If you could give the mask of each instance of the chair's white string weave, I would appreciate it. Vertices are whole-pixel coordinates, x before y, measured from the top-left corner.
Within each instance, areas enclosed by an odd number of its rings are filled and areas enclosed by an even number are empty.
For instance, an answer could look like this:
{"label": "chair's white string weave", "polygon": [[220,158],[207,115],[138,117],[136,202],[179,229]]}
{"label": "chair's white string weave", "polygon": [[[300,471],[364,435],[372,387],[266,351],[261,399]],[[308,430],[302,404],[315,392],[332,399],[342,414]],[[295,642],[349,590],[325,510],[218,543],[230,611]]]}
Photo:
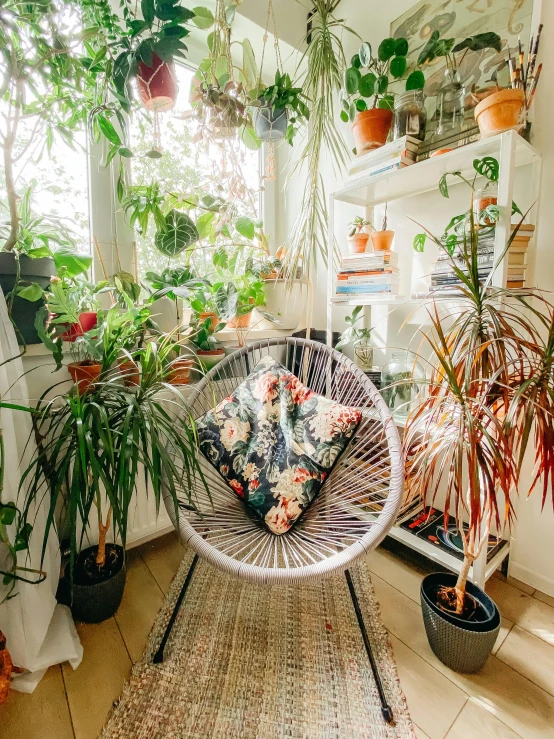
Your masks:
{"label": "chair's white string weave", "polygon": [[[354,439],[335,467],[315,500],[290,532],[280,536],[273,535],[249,511],[210,464],[201,456],[200,463],[206,485],[197,475],[189,492],[194,508],[188,502],[189,497],[183,489],[178,521],[173,520],[185,543],[216,566],[231,574],[256,582],[280,582],[319,577],[350,566],[355,559],[377,546],[392,525],[402,503],[403,471],[399,436],[389,410],[380,395],[362,371],[342,355],[323,344],[288,337],[260,342],[238,351],[221,362],[199,383],[189,402],[189,412],[195,420],[230,394],[250,373],[263,356],[270,354],[283,363],[313,391],[344,404],[361,407],[363,417]],[[175,512],[167,489],[164,495],[169,514],[174,520]]]}

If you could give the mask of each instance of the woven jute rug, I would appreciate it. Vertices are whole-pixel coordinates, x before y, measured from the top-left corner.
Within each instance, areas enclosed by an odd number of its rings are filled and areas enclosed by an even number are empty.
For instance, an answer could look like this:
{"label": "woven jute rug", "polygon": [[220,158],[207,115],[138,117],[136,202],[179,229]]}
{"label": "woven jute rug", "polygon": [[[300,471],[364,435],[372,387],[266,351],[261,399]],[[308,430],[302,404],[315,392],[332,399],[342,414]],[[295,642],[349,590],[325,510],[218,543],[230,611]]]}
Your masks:
{"label": "woven jute rug", "polygon": [[232,579],[201,561],[196,569],[168,643],[163,665],[152,665],[152,660],[193,557],[187,553],[154,625],[143,659],[137,663],[100,739],[416,739],[398,677],[396,667],[368,573],[363,563],[351,570],[370,639],[395,720],[393,727],[382,720],[379,699],[344,575],[320,581],[283,586],[263,587]]}

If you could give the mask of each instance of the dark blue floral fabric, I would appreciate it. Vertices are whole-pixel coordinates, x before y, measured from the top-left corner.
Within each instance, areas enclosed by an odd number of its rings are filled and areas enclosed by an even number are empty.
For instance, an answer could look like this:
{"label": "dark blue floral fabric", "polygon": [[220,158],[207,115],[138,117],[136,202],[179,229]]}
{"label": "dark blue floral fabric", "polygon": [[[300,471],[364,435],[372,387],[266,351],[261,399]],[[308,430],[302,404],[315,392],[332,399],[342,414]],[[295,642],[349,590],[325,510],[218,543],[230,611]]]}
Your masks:
{"label": "dark blue floral fabric", "polygon": [[262,520],[272,533],[281,534],[289,530],[315,497],[333,466],[353,435],[361,419],[361,411],[356,408],[346,407],[313,392],[303,385],[300,380],[272,357],[268,356],[259,362],[252,373],[234,392],[196,422],[201,451],[225,479],[232,489]]}

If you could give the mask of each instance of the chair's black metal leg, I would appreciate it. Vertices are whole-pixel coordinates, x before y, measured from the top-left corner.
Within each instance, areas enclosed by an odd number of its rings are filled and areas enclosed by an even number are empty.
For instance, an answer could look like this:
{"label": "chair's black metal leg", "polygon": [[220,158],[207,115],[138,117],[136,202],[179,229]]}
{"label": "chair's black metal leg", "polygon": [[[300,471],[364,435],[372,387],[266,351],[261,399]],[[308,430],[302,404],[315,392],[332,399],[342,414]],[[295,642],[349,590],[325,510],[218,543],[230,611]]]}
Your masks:
{"label": "chair's black metal leg", "polygon": [[194,557],[181,590],[178,597],[164,634],[159,647],[153,658],[153,663],[156,664],[162,663],[164,659],[164,650],[167,642],[170,635],[183,600],[193,575],[195,569],[198,562],[199,557],[196,553]]}
{"label": "chair's black metal leg", "polygon": [[393,713],[391,708],[387,701],[384,691],[378,668],[374,658],[360,607],[359,602],[349,570],[345,570],[345,574],[348,586],[365,646],[366,651],[371,667],[381,703],[381,709],[383,717],[387,723],[393,723]]}

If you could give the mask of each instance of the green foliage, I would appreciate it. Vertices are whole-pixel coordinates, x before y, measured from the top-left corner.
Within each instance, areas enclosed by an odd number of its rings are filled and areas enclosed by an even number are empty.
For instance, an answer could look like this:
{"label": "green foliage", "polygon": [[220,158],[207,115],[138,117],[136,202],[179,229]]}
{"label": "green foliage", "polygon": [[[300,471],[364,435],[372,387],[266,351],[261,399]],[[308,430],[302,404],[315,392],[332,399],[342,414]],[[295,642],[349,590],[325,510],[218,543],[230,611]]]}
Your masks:
{"label": "green foliage", "polygon": [[198,231],[193,221],[186,213],[182,213],[172,209],[165,217],[165,226],[164,230],[158,230],[155,240],[156,248],[164,255],[168,257],[174,257],[190,246],[198,241],[199,237]]}
{"label": "green foliage", "polygon": [[188,337],[191,344],[201,351],[209,351],[214,349],[217,345],[217,338],[215,334],[222,330],[225,326],[225,322],[219,322],[214,327],[212,317],[207,317],[203,320],[198,317],[192,317],[190,324],[191,332]]}
{"label": "green foliage", "polygon": [[127,190],[121,202],[124,212],[132,228],[137,228],[140,234],[145,234],[147,231],[151,217],[154,221],[157,229],[161,232],[165,232],[166,228],[166,220],[162,208],[165,198],[161,191],[160,186],[158,182],[153,182],[148,185],[142,185],[130,186]]}
{"label": "green foliage", "polygon": [[294,137],[300,125],[308,121],[310,113],[302,88],[293,86],[290,76],[286,73],[281,73],[277,69],[274,83],[264,88],[255,88],[249,92],[249,98],[254,101],[259,101],[262,105],[277,114],[286,110],[288,117],[288,125],[285,137],[288,143],[292,145]]}
{"label": "green foliage", "polygon": [[171,268],[167,267],[163,272],[159,274],[152,272],[146,273],[146,279],[149,283],[153,291],[151,296],[151,300],[156,300],[162,297],[166,296],[172,300],[182,299],[186,300],[190,298],[194,291],[198,291],[204,286],[205,282],[195,276],[193,272],[187,267],[179,267]]}
{"label": "green foliage", "polygon": [[[345,122],[354,120],[357,113],[370,108],[382,108],[393,109],[394,105],[393,95],[389,91],[389,87],[405,75],[407,68],[408,41],[404,38],[395,39],[387,38],[380,43],[376,57],[372,53],[371,46],[367,41],[361,45],[359,53],[353,59],[354,63],[344,71],[344,86],[340,96],[341,104],[341,119]],[[412,72],[408,78],[405,89],[421,89],[425,83],[421,72]]]}
{"label": "green foliage", "polygon": [[477,51],[490,48],[500,52],[502,48],[502,40],[496,33],[492,32],[481,33],[467,38],[456,45],[455,39],[441,39],[439,30],[434,30],[423,49],[420,53],[418,59],[418,64],[423,65],[428,64],[441,56],[446,58],[452,69],[457,69],[457,61],[455,55],[458,52]]}
{"label": "green foliage", "polygon": [[66,513],[64,524],[69,535],[71,577],[77,554],[84,545],[93,509],[102,520],[110,507],[115,533],[125,547],[129,513],[143,469],[149,491],[153,494],[158,512],[162,498],[162,483],[171,497],[176,513],[178,509],[177,487],[185,478],[193,486],[196,476],[203,485],[193,424],[186,411],[181,393],[164,381],[171,355],[178,348],[170,338],[158,342],[150,342],[133,356],[140,369],[140,386],[131,389],[115,378],[101,379],[85,393],[58,394],[56,385],[42,396],[35,410],[37,450],[22,477],[21,493],[24,497],[20,530],[30,521],[35,505],[47,505],[47,517],[43,542],[43,557],[55,513],[63,500]]}
{"label": "green foliage", "polygon": [[364,327],[360,328],[355,325],[364,318],[362,317],[363,306],[358,306],[354,308],[351,316],[344,317],[348,327],[341,335],[339,341],[336,346],[336,350],[340,351],[346,347],[350,346],[353,348],[369,346],[372,329]]}

